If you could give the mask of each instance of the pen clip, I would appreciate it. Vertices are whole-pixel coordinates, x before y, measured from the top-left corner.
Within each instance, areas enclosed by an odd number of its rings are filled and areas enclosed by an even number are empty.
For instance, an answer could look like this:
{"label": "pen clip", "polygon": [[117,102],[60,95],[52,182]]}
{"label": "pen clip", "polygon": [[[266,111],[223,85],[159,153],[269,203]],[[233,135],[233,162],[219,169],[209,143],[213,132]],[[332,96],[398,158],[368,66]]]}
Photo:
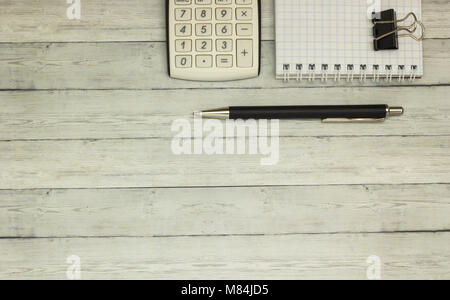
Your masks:
{"label": "pen clip", "polygon": [[327,118],[322,120],[323,123],[381,123],[385,121],[387,119],[383,118],[353,118],[355,119],[347,118]]}

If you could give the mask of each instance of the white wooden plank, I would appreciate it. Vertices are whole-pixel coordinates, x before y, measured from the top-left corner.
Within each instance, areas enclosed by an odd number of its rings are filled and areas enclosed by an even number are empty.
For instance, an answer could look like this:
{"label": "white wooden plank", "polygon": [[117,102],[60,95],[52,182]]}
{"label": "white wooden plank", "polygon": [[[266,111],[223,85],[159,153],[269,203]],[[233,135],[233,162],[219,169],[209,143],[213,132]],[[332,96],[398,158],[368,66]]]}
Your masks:
{"label": "white wooden plank", "polygon": [[194,82],[170,79],[167,72],[166,43],[73,43],[51,44],[46,43],[32,44],[0,44],[0,89],[153,89],[188,88],[224,88],[228,87],[251,88],[345,86],[424,85],[450,84],[448,54],[450,50],[450,40],[427,40],[424,45],[425,51],[425,77],[414,82],[406,81],[402,83],[395,80],[392,84],[384,80],[374,84],[371,79],[364,83],[357,81],[350,83],[345,80],[338,82],[331,80],[324,82],[317,80],[312,83],[308,81],[301,83],[293,81],[289,84],[275,79],[275,51],[273,42],[264,42],[262,49],[262,71],[261,76],[255,79],[239,81],[214,83]]}
{"label": "white wooden plank", "polygon": [[[274,105],[357,104],[384,103],[405,106],[406,114],[399,118],[392,118],[383,124],[321,124],[319,120],[313,121],[284,121],[280,123],[280,136],[336,136],[349,135],[353,136],[370,135],[450,135],[449,119],[450,111],[450,103],[447,99],[450,92],[450,87],[418,87],[413,89],[403,88],[380,88],[358,89],[343,88],[321,89],[261,89],[252,90],[230,89],[225,93],[221,90],[192,90],[114,91],[28,91],[0,92],[0,140],[11,140],[113,138],[137,138],[172,137],[171,124],[178,119],[192,119],[192,112],[207,109],[223,107],[231,105]],[[434,95],[431,102],[429,96]]]}
{"label": "white wooden plank", "polygon": [[417,233],[415,234],[323,235],[205,237],[164,238],[40,239],[0,239],[0,254],[1,258],[0,279],[65,279],[68,268],[67,257],[77,255],[81,261],[81,279],[88,279],[274,279],[367,279],[368,257],[375,255],[381,259],[381,279],[450,279],[450,233]]}
{"label": "white wooden plank", "polygon": [[279,187],[194,188],[168,189],[43,190],[0,190],[0,237],[73,237],[84,236],[121,237],[201,235],[276,234],[349,232],[440,231],[450,229],[450,185],[374,185]]}
{"label": "white wooden plank", "polygon": [[[0,42],[47,42],[54,41],[58,42],[89,41],[165,41],[165,10],[164,5],[166,0],[112,0],[82,1],[81,20],[69,20],[66,15],[66,11],[69,6],[65,1],[55,0],[38,1],[17,0],[1,2],[0,17],[2,23],[0,27]],[[448,17],[450,10],[450,3],[446,0],[425,0],[423,4],[423,20],[427,28],[427,38],[449,38],[450,21]],[[274,0],[263,0],[262,17],[263,31],[263,40],[274,40]]]}
{"label": "white wooden plank", "polygon": [[[365,279],[368,255],[378,255],[383,261],[383,279],[450,279],[450,233],[326,234],[333,232],[448,231],[450,161],[449,156],[447,87],[419,87],[425,85],[449,85],[449,21],[450,2],[446,0],[424,0],[424,16],[429,38],[425,43],[425,78],[416,82],[414,88],[375,88],[361,89],[358,82],[348,88],[316,89],[295,89],[297,83],[285,84],[274,80],[273,1],[263,0],[263,37],[263,74],[259,79],[230,83],[208,84],[169,80],[166,74],[163,1],[83,1],[82,21],[68,21],[65,17],[66,3],[54,0],[33,1],[18,0],[0,2],[0,89],[124,89],[128,91],[59,91],[0,92],[0,140],[81,139],[116,139],[120,140],[22,141],[0,142],[0,190],[0,213],[0,236],[17,237],[94,237],[66,239],[0,239],[0,279],[65,278],[67,256],[75,254],[82,258],[82,278],[253,279],[334,279],[338,278]],[[191,112],[199,109],[237,104],[270,104],[281,96],[290,104],[373,102],[374,96],[395,105],[406,105],[407,114],[384,124],[327,126],[311,122],[283,122],[279,165],[259,166],[261,156],[174,156],[170,150],[172,119],[191,117]],[[293,187],[184,188],[168,189],[154,187],[281,185],[302,185]],[[139,41],[144,43],[68,43],[12,44],[18,42],[92,42]],[[314,82],[299,87],[346,86],[345,82],[339,84]],[[59,188],[150,187],[142,189],[59,189]],[[181,235],[227,235],[206,237],[174,237]],[[58,188],[54,190],[11,190],[10,189]],[[114,236],[135,236],[135,238],[94,238]],[[229,236],[246,234],[270,236]],[[225,91],[211,88],[232,88]],[[242,88],[264,89],[246,91]]]}
{"label": "white wooden plank", "polygon": [[[445,137],[373,137],[279,138],[279,159],[276,165],[261,165],[263,158],[272,158],[271,162],[275,164],[277,152],[272,150],[271,155],[174,155],[171,149],[172,139],[161,139],[82,141],[70,141],[0,142],[0,189],[57,188],[133,187],[208,186],[343,184],[369,184],[448,183],[450,171],[450,138]],[[235,140],[227,139],[224,144]]]}
{"label": "white wooden plank", "polygon": [[252,88],[344,86],[427,85],[446,84],[450,83],[448,52],[450,51],[450,40],[428,40],[425,44],[425,77],[412,83],[408,80],[401,83],[395,80],[392,84],[382,80],[375,84],[371,79],[363,83],[357,81],[350,83],[345,80],[338,82],[331,80],[324,82],[317,80],[312,83],[308,81],[301,83],[292,80],[289,85],[280,80],[275,80],[275,51],[273,42],[263,42],[262,73],[260,77],[248,80],[211,83],[186,81],[170,79],[167,74],[166,45],[162,43],[116,43],[96,44],[92,43],[84,44],[0,44],[0,80],[0,89],[155,89],[184,88],[224,88],[229,87]]}

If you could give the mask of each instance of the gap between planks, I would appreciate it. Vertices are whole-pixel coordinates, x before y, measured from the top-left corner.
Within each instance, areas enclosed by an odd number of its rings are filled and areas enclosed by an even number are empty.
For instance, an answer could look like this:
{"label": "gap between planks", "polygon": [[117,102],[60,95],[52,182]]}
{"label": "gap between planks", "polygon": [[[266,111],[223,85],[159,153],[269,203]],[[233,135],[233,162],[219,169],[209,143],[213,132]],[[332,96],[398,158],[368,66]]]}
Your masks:
{"label": "gap between planks", "polygon": [[242,237],[271,237],[294,236],[321,236],[326,235],[330,236],[349,235],[357,236],[360,235],[387,235],[410,234],[433,234],[450,233],[450,227],[449,229],[433,230],[425,230],[385,231],[379,231],[343,232],[316,232],[294,233],[245,234],[197,234],[175,235],[148,235],[126,236],[122,235],[112,236],[63,236],[65,237],[57,236],[38,236],[40,237],[30,236],[19,237],[11,236],[0,236],[0,240],[41,240],[46,239],[57,240],[68,239],[66,240],[85,239],[134,239],[138,238],[146,239],[183,238],[209,238],[221,237],[225,238]]}
{"label": "gap between planks", "polygon": [[417,186],[440,185],[450,185],[450,182],[446,182],[424,183],[416,182],[418,183],[405,183],[387,184],[383,183],[343,184],[320,184],[288,185],[241,185],[219,186],[170,186],[168,187],[162,186],[136,187],[99,187],[89,188],[91,187],[83,188],[35,188],[13,189],[0,189],[0,191],[40,191],[44,190],[53,191],[51,190],[59,191],[82,190],[135,190],[158,189],[212,189],[235,188],[260,188],[283,187],[329,187],[352,186],[376,186],[380,187],[387,186],[385,187],[394,186]]}

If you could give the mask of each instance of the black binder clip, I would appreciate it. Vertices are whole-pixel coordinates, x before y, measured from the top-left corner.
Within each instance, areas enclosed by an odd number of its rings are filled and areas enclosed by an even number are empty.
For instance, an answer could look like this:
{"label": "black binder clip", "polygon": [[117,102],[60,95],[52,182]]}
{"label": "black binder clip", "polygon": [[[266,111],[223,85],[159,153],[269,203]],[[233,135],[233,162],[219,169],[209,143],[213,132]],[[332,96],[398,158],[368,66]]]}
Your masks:
{"label": "black binder clip", "polygon": [[[395,50],[399,49],[398,37],[410,37],[420,42],[424,39],[425,31],[425,27],[423,23],[419,21],[416,15],[412,11],[404,18],[398,21],[394,8],[377,13],[374,12],[372,21],[374,25],[373,30],[375,51],[384,50]],[[399,26],[399,24],[409,19],[411,17],[415,20],[412,24],[405,26]],[[423,33],[419,38],[415,34],[418,30],[419,27]],[[403,35],[398,33],[403,31],[407,31]]]}

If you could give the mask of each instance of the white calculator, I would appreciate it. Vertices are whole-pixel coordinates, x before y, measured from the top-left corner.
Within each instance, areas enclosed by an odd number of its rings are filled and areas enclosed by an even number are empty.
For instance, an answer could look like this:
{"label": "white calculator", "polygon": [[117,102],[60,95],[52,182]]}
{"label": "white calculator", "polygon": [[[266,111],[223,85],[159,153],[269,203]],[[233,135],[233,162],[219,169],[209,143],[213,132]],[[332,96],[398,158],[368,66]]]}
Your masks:
{"label": "white calculator", "polygon": [[167,0],[167,19],[169,74],[172,78],[199,81],[224,81],[244,79],[256,77],[260,74],[260,39],[261,25],[260,0]]}

